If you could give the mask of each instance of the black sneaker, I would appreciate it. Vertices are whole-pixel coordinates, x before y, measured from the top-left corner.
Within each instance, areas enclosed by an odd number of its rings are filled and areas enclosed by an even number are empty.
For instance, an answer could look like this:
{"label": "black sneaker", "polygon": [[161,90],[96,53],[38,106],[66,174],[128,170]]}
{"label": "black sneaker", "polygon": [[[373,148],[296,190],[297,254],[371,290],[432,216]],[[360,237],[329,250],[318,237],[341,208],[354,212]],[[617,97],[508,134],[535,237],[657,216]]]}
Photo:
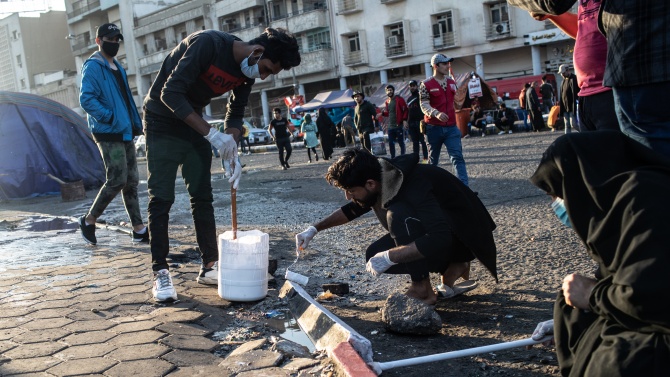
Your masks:
{"label": "black sneaker", "polygon": [[287,169],[291,167],[290,166],[287,161],[286,163],[285,161],[285,165],[284,165]]}
{"label": "black sneaker", "polygon": [[218,260],[211,268],[207,268],[202,265],[198,276],[196,280],[199,284],[214,285],[218,285]]}
{"label": "black sneaker", "polygon": [[96,245],[97,241],[95,234],[95,230],[96,228],[95,224],[91,225],[86,224],[85,220],[86,216],[85,215],[79,218],[79,224],[82,234],[82,236],[86,242],[92,245]]}
{"label": "black sneaker", "polygon": [[149,243],[149,233],[147,228],[144,233],[141,234],[136,232],[133,229],[132,234],[132,241],[134,242],[145,243]]}

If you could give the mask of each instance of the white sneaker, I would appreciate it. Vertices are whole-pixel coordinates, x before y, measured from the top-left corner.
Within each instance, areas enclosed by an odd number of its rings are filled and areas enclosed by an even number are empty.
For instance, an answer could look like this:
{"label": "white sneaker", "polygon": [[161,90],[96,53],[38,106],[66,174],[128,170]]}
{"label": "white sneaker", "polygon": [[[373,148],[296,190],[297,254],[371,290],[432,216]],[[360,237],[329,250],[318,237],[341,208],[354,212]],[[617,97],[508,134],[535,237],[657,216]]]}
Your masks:
{"label": "white sneaker", "polygon": [[153,296],[155,301],[160,302],[171,302],[177,300],[177,294],[175,289],[173,285],[170,273],[166,268],[154,273],[154,279],[152,291]]}
{"label": "white sneaker", "polygon": [[502,131],[498,133],[498,135],[502,135],[506,133],[505,131]]}
{"label": "white sneaker", "polygon": [[511,129],[510,131],[509,129],[508,134],[512,134],[513,133]]}
{"label": "white sneaker", "polygon": [[210,268],[205,268],[203,264],[201,267],[200,272],[196,280],[199,284],[214,285],[218,285],[218,261]]}

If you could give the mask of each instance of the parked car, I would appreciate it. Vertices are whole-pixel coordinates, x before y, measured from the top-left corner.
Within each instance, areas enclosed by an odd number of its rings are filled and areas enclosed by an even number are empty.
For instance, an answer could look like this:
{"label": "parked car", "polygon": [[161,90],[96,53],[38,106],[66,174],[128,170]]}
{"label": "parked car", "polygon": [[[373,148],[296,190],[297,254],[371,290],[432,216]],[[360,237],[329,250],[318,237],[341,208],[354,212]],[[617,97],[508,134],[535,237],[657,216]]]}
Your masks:
{"label": "parked car", "polygon": [[267,129],[257,128],[253,127],[245,120],[243,126],[249,129],[249,145],[258,144],[266,144],[271,142],[272,138],[269,131]]}
{"label": "parked car", "polygon": [[136,156],[138,157],[142,157],[146,156],[146,142],[145,137],[144,135],[140,135],[136,137],[134,144],[135,144]]}

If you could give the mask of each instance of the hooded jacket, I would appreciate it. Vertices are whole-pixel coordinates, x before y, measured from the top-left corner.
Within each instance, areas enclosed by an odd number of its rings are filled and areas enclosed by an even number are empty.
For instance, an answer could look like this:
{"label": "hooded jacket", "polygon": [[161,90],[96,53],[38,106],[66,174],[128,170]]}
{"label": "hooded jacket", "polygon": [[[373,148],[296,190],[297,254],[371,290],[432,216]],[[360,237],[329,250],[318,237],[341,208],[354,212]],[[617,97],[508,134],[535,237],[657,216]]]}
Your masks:
{"label": "hooded jacket", "polygon": [[[138,112],[133,100],[132,94],[127,84],[127,74],[115,58],[114,63],[121,74],[125,84],[124,88],[119,88],[116,78],[108,62],[98,51],[91,55],[84,63],[82,67],[82,78],[80,98],[80,104],[87,114],[87,120],[90,131],[96,141],[131,141],[134,135],[142,134],[142,123]],[[130,101],[130,109],[128,109],[121,91],[125,90]]]}
{"label": "hooded jacket", "polygon": [[668,276],[670,235],[667,231],[670,227],[670,202],[666,197],[670,187],[670,160],[619,132],[603,130],[598,132],[572,133],[558,138],[545,152],[539,166],[530,181],[548,194],[562,198],[574,230],[583,242],[591,258],[599,264],[600,278],[589,294],[589,311],[584,312],[562,307],[560,293],[554,313],[558,361],[563,376],[587,376],[591,375],[608,376],[667,376],[670,353],[670,282]]}
{"label": "hooded jacket", "polygon": [[[482,263],[490,272],[497,281],[496,248],[492,232],[497,227],[483,204],[475,194],[456,177],[444,169],[431,165],[419,164],[418,154],[406,154],[393,159],[379,158],[382,167],[381,186],[381,197],[377,204],[372,208],[384,228],[389,230],[387,214],[393,211],[396,204],[403,203],[417,210],[415,214],[425,228],[426,234],[415,240],[416,247],[421,254],[428,257],[434,254],[448,252],[452,237],[457,237]],[[360,216],[370,210],[351,202],[341,208],[349,220]]]}

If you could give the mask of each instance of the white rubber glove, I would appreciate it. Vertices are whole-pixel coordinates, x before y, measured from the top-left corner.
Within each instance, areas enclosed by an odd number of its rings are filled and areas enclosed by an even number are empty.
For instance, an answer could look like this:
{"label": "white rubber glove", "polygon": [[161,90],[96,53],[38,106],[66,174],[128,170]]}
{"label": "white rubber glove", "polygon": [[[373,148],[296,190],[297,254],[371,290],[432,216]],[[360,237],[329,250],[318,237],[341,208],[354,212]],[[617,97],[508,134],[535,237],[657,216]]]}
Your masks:
{"label": "white rubber glove", "polygon": [[237,144],[234,139],[232,135],[222,133],[211,127],[209,134],[205,137],[210,143],[213,146],[220,152],[221,157],[224,161],[227,160],[232,160],[237,154]]}
{"label": "white rubber glove", "polygon": [[538,323],[538,324],[531,337],[535,341],[541,340],[547,336],[554,334],[554,320],[550,320]]}
{"label": "white rubber glove", "polygon": [[389,257],[389,250],[386,251],[377,253],[377,254],[369,259],[366,265],[366,270],[374,276],[378,276],[384,272],[397,263],[392,262]]}
{"label": "white rubber glove", "polygon": [[[224,164],[226,167],[226,174],[230,174],[230,178],[228,182],[232,184],[233,190],[238,188],[242,172],[242,165],[237,154],[236,154],[233,160],[229,161],[225,161]],[[232,167],[232,171],[230,170]],[[227,172],[231,171],[231,173]]]}
{"label": "white rubber glove", "polygon": [[295,236],[296,242],[296,252],[299,256],[301,250],[307,248],[309,243],[318,232],[314,226],[310,226],[310,227]]}

